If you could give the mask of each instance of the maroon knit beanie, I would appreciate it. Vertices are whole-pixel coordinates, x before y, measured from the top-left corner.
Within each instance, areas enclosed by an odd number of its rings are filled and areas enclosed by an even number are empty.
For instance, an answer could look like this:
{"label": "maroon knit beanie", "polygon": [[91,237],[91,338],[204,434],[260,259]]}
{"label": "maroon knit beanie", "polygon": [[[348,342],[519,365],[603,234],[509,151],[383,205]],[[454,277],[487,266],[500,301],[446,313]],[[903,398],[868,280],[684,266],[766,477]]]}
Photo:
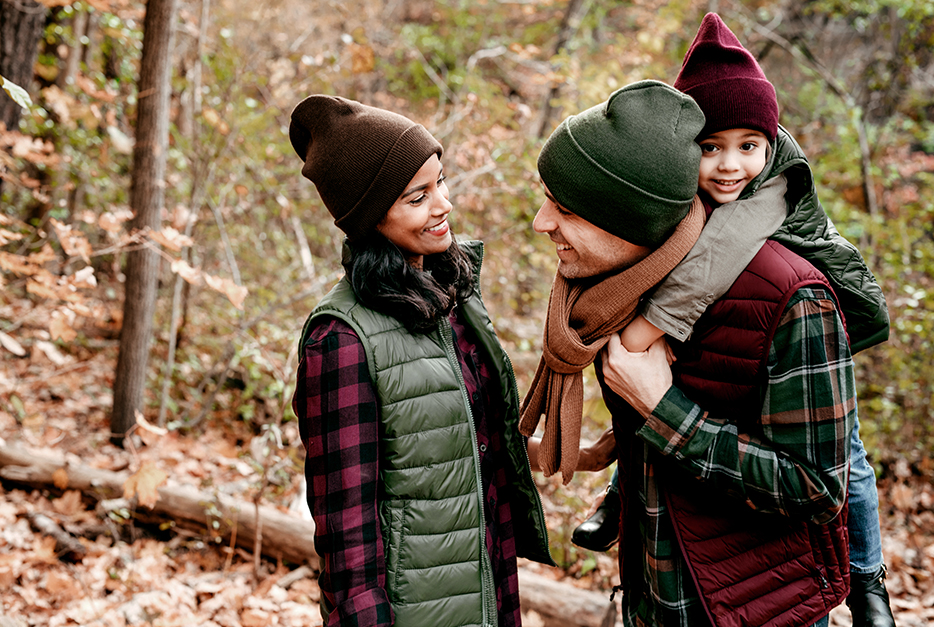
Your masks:
{"label": "maroon knit beanie", "polygon": [[314,183],[326,207],[335,220],[335,224],[352,240],[365,236],[378,224],[432,154],[442,155],[442,146],[424,127],[398,114],[343,98],[324,95],[313,95],[304,99],[292,110],[289,136],[293,147],[304,162],[301,174]]}
{"label": "maroon knit beanie", "polygon": [[752,55],[748,52],[716,13],[708,13],[704,18],[692,43],[686,54],[674,87],[693,98],[698,103],[706,118],[706,124],[698,140],[725,129],[746,128],[761,131],[771,140],[775,140],[778,123],[778,104],[775,90]]}

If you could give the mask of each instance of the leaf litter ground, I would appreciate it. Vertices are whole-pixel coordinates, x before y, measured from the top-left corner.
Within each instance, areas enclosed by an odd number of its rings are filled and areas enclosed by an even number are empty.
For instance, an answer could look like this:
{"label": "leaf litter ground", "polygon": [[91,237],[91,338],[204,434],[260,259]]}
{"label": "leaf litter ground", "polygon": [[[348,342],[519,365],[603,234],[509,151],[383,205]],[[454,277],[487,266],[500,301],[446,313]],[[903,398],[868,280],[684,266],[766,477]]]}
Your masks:
{"label": "leaf litter ground", "polygon": [[[15,625],[118,627],[126,625],[306,626],[321,624],[317,603],[319,596],[314,570],[263,560],[257,571],[251,554],[212,539],[211,530],[160,529],[159,525],[134,523],[130,511],[124,518],[96,512],[97,502],[79,493],[50,486],[36,487],[5,481],[0,485],[0,585],[3,615]],[[297,429],[288,422],[283,429],[285,448],[269,451],[236,417],[220,412],[195,435],[160,434],[140,429],[141,445],[129,451],[112,446],[107,439],[107,415],[115,353],[112,343],[108,348],[63,354],[35,349],[20,357],[4,352],[0,370],[0,394],[8,411],[0,410],[0,445],[53,450],[74,455],[89,467],[133,471],[142,483],[163,473],[175,481],[251,500],[261,484],[262,467],[285,469],[286,479],[268,484],[262,503],[293,510],[300,498],[296,459],[302,459]],[[895,459],[886,465],[879,484],[885,555],[889,566],[888,586],[899,627],[923,627],[934,623],[934,492],[931,466]],[[565,541],[606,477],[597,476],[560,487],[559,482],[539,477],[556,556],[564,568],[550,569],[524,564],[542,574],[586,589],[607,590],[616,582],[615,548],[603,555],[575,549]],[[35,521],[48,518],[85,547],[80,558],[63,550]],[[844,606],[831,613],[831,625],[850,625],[848,610]],[[527,626],[548,624],[531,610],[524,615]],[[262,460],[263,455],[272,455],[279,460]]]}

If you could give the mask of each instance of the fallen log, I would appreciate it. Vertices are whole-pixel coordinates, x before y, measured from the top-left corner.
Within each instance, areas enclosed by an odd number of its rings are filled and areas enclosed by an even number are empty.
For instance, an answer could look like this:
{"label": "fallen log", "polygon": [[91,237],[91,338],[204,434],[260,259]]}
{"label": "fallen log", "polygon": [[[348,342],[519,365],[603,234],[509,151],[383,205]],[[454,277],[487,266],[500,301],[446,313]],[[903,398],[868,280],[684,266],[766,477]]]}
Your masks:
{"label": "fallen log", "polygon": [[[144,517],[155,516],[204,535],[214,540],[227,541],[235,535],[236,545],[252,553],[257,530],[256,509],[252,502],[239,500],[224,494],[199,491],[193,487],[175,484],[158,487],[159,498],[151,510],[138,508]],[[123,485],[130,474],[109,471],[67,461],[61,456],[43,452],[26,451],[11,446],[0,446],[0,478],[33,485],[54,485],[62,489],[76,489],[100,499],[114,498],[123,495]],[[269,506],[259,506],[259,513],[262,535],[262,553],[268,557],[298,564],[310,562],[317,567],[317,558],[313,546],[314,526],[312,521],[301,519]],[[63,469],[67,477],[67,487],[55,473]]]}
{"label": "fallen log", "polygon": [[[252,553],[256,530],[256,517],[253,503],[217,493],[200,491],[190,486],[175,484],[158,487],[159,499],[151,509],[136,506],[140,516],[146,520],[168,520],[181,527],[211,538],[218,538],[229,543],[233,537],[236,545]],[[0,445],[0,478],[25,484],[62,489],[76,489],[101,501],[121,498],[128,473],[98,469],[70,461],[55,453],[31,451]],[[579,589],[572,585],[552,580],[520,567],[520,598],[523,608],[534,610],[544,618],[546,626],[557,625],[564,627],[611,627],[616,624],[616,606],[608,600],[608,594]],[[268,557],[298,564],[310,563],[316,568],[318,559],[313,547],[314,522],[267,506],[259,506],[262,524],[262,553]],[[67,474],[67,487],[62,483],[61,468]]]}
{"label": "fallen log", "polygon": [[520,567],[519,574],[519,593],[521,607],[533,609],[543,617],[546,626],[612,627],[616,624],[617,610],[616,605],[609,600],[609,593],[596,592],[577,588],[572,585],[553,580]]}

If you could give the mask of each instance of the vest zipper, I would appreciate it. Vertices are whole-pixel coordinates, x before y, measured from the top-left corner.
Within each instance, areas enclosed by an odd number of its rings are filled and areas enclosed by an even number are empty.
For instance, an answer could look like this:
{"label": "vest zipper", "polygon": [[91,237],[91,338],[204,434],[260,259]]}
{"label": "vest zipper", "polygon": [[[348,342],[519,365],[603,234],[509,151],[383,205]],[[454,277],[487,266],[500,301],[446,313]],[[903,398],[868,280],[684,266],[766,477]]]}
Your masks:
{"label": "vest zipper", "polygon": [[[537,506],[536,511],[538,524],[544,533],[545,539],[545,546],[539,547],[543,553],[543,557],[548,559],[552,566],[557,566],[550,554],[550,541],[541,499],[537,491],[531,469],[527,446],[523,446],[522,449],[525,461],[524,469],[524,473],[528,482],[537,492],[532,495],[532,500],[536,502]],[[518,410],[521,406],[518,396],[518,388],[511,360],[505,350],[502,350],[510,381],[512,391],[514,407]]]}
{"label": "vest zipper", "polygon": [[[550,554],[550,541],[546,521],[540,496],[532,474],[527,446],[521,446],[525,462],[524,471],[526,482],[535,492],[529,495],[531,500],[536,504],[536,516],[539,527],[544,534],[545,540],[544,546],[539,547],[543,558],[553,566],[557,566]],[[505,367],[508,374],[512,398],[511,406],[518,412],[521,406],[514,369],[508,354],[501,346],[500,349],[505,361]],[[477,263],[476,284],[477,297],[480,303],[483,303],[480,285],[480,273],[486,248],[481,244],[479,248],[479,258]]]}
{"label": "vest zipper", "polygon": [[474,460],[475,474],[478,495],[479,513],[481,584],[481,600],[483,621],[484,625],[498,625],[498,617],[496,609],[496,597],[490,558],[486,546],[486,530],[485,507],[482,481],[479,464],[479,456],[476,427],[465,383],[453,342],[453,333],[449,321],[445,318],[439,321],[439,332],[445,353],[451,365],[459,385],[467,414],[471,437],[471,443]]}

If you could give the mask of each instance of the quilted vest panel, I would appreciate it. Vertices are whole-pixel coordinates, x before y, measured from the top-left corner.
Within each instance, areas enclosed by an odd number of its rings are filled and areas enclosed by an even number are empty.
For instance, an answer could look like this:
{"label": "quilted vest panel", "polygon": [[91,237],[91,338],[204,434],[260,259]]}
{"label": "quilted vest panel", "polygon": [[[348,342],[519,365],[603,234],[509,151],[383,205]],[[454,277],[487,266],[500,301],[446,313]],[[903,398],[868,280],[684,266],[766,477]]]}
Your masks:
{"label": "quilted vest panel", "polygon": [[[826,526],[753,512],[743,505],[703,490],[697,485],[668,477],[665,491],[679,544],[712,621],[718,627],[763,626],[807,626],[844,600],[849,588],[849,575],[845,513]],[[674,346],[678,359],[673,366],[674,383],[703,408],[719,415],[748,417],[743,428],[754,430],[761,410],[769,346],[788,301],[799,288],[812,285],[830,288],[829,283],[812,265],[774,241],[769,240],[727,293],[699,319],[690,342]]]}

